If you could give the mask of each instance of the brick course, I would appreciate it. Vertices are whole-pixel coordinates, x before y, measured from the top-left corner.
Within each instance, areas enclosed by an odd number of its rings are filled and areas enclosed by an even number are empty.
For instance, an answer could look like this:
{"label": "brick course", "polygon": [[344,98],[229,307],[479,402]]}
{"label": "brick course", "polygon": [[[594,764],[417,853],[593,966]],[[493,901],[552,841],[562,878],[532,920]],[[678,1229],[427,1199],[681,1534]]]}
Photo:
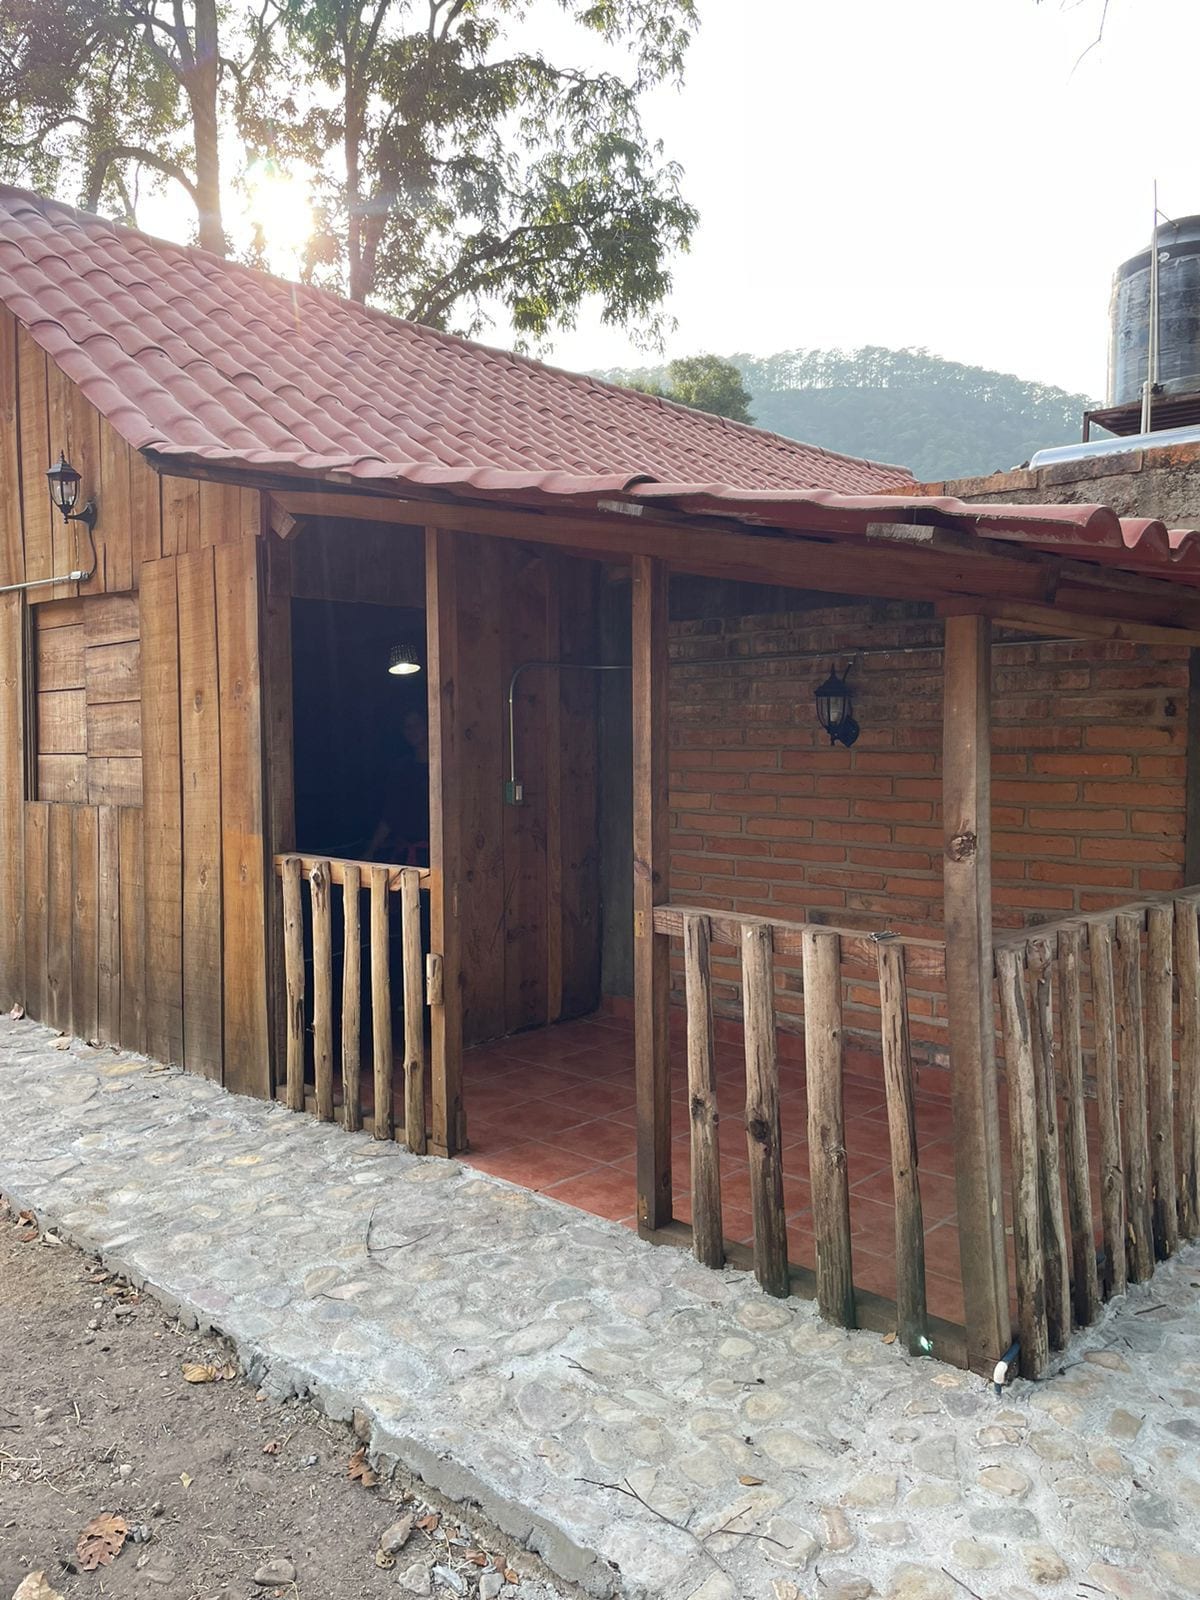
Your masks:
{"label": "brick course", "polygon": [[[912,606],[893,604],[673,623],[671,633],[672,898],[748,914],[941,936],[941,625]],[[1009,643],[998,633],[994,658],[993,891],[995,924],[1016,926],[1121,904],[1141,893],[1183,883],[1188,650],[1127,643]],[[871,650],[849,674],[861,736],[853,749],[832,748],[816,722],[813,693],[832,660],[844,665],[857,648]],[[717,1009],[733,1015],[738,1005],[738,972],[732,951],[715,951]],[[848,1023],[872,1032],[870,984],[847,988]],[[780,970],[779,1007],[785,1027],[803,1014],[796,975]],[[937,1039],[939,995],[913,994],[914,1014],[932,1019],[925,1038]],[[812,660],[777,659],[814,650]]]}

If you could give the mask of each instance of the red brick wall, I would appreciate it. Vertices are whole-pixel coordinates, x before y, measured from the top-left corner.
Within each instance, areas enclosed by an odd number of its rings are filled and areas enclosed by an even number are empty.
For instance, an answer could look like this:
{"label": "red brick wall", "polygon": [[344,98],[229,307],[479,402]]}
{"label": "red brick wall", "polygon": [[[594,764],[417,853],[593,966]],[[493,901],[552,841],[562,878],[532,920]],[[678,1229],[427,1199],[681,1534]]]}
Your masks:
{"label": "red brick wall", "polygon": [[[896,605],[674,623],[671,632],[672,900],[796,921],[817,920],[873,931],[888,927],[918,935],[941,936],[940,762],[942,698],[941,624]],[[993,838],[995,923],[1017,925],[1121,903],[1144,891],[1176,887],[1182,882],[1188,666],[1186,649],[1127,644],[1004,644],[997,641],[994,660]],[[862,734],[853,749],[832,748],[815,721],[813,692],[833,660],[887,646],[891,652],[864,657],[849,675]],[[715,962],[717,1009],[736,1011],[737,973],[733,960]],[[783,1017],[803,1011],[794,975],[781,970],[779,1002]],[[938,996],[913,994],[914,1012],[938,1019]],[[848,989],[850,1006],[874,1004],[869,984]],[[809,662],[772,659],[815,649],[822,656]]]}

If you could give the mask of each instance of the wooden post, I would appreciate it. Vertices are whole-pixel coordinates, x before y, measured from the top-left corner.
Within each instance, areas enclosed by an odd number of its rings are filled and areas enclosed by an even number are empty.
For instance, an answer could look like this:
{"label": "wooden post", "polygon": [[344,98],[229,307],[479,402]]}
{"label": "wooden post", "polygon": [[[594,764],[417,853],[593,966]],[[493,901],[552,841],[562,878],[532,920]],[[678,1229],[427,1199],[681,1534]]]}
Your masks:
{"label": "wooden post", "polygon": [[1093,1224],[1085,1104],[1082,1040],[1081,957],[1081,930],[1078,926],[1060,931],[1058,938],[1063,1084],[1066,1111],[1065,1140],[1068,1209],[1071,1237],[1072,1284],[1075,1321],[1083,1328],[1095,1321],[1099,1310],[1099,1292]]}
{"label": "wooden post", "polygon": [[668,579],[661,561],[637,555],[632,560],[633,832],[633,853],[635,1070],[637,1094],[637,1184],[639,1225],[648,1232],[664,1226],[672,1220],[671,1123],[669,1041],[669,941],[654,929],[654,906],[669,899],[669,838],[667,764],[667,665]]}
{"label": "wooden post", "polygon": [[753,1227],[754,1271],[765,1292],[782,1297],[791,1293],[783,1182],[771,926],[763,923],[745,923],[742,929],[742,961],[746,1080],[746,1121]]}
{"label": "wooden post", "polygon": [[426,1153],[424,994],[420,915],[420,890],[417,870],[407,870],[401,876],[402,952],[404,1006],[404,1029],[405,1141],[409,1150],[417,1154]]}
{"label": "wooden post", "polygon": [[389,871],[385,865],[372,865],[370,869],[370,954],[373,1039],[373,1088],[374,1110],[373,1132],[376,1139],[392,1139],[394,1126],[392,1104],[393,1050],[389,950]]}
{"label": "wooden post", "polygon": [[840,939],[837,934],[806,927],[803,937],[804,1020],[810,1174],[816,1254],[817,1302],[823,1317],[849,1328],[857,1324],[852,1274],[849,1193],[843,1096],[843,1061]]}
{"label": "wooden post", "polygon": [[298,857],[290,856],[284,860],[282,869],[285,959],[287,1004],[286,1065],[287,1105],[290,1110],[304,1110],[305,1050],[305,980],[301,865]]}
{"label": "wooden post", "polygon": [[1027,965],[1032,988],[1031,1040],[1033,1052],[1037,1106],[1040,1186],[1048,1335],[1052,1349],[1063,1349],[1071,1332],[1071,1299],[1063,1206],[1051,994],[1051,946],[1046,938],[1032,938],[1027,945]]}
{"label": "wooden post", "polygon": [[1173,960],[1173,908],[1169,903],[1150,907],[1147,914],[1147,978],[1146,1013],[1152,1225],[1154,1251],[1161,1260],[1173,1255],[1179,1244],[1179,1228],[1174,1139]]}
{"label": "wooden post", "polygon": [[1141,938],[1145,913],[1122,912],[1115,916],[1115,976],[1118,1069],[1122,1104],[1122,1162],[1125,1179],[1129,1277],[1136,1282],[1146,1281],[1153,1271],[1148,1121],[1141,960]]}
{"label": "wooden post", "polygon": [[361,870],[358,864],[347,862],[342,870],[344,950],[343,959],[341,1053],[343,1092],[343,1125],[349,1132],[362,1128],[361,1096],[361,933],[360,910]]}
{"label": "wooden post", "polygon": [[1011,1342],[1003,1205],[992,986],[990,775],[990,623],[978,615],[947,617],[945,625],[943,773],[943,885],[948,1027],[956,1158],[956,1184],[968,1360],[971,1368],[989,1371]]}
{"label": "wooden post", "polygon": [[1200,929],[1196,901],[1181,898],[1175,904],[1176,932],[1176,963],[1179,983],[1180,1033],[1179,1095],[1177,1112],[1178,1164],[1180,1191],[1180,1227],[1185,1238],[1194,1238],[1200,1229],[1200,1186],[1197,1181],[1200,1170]]}
{"label": "wooden post", "polygon": [[698,1261],[715,1269],[723,1266],[724,1254],[718,1128],[717,1086],[713,1040],[708,918],[690,915],[684,919],[684,952],[690,1133],[693,1248]]}
{"label": "wooden post", "polygon": [[928,1339],[923,1218],[919,1188],[917,1143],[904,948],[898,940],[882,939],[878,946],[882,1052],[892,1160],[895,1209],[897,1336],[913,1355],[927,1354],[930,1347]]}
{"label": "wooden post", "polygon": [[1112,927],[1104,921],[1089,925],[1089,938],[1094,1018],[1102,1220],[1104,1243],[1103,1289],[1105,1298],[1124,1293],[1127,1285],[1124,1175],[1122,1170],[1116,1012]]}
{"label": "wooden post", "polygon": [[430,901],[431,951],[441,959],[441,1001],[430,1006],[432,1063],[432,1151],[446,1157],[466,1148],[467,1135],[462,1083],[463,1027],[463,984],[459,916],[462,864],[461,831],[461,754],[458,721],[458,671],[459,627],[456,578],[456,535],[439,528],[427,527],[425,538],[426,617],[427,630],[430,779]]}
{"label": "wooden post", "polygon": [[332,949],[329,862],[318,860],[310,872],[313,937],[313,1016],[316,1113],[321,1121],[331,1121],[334,1115],[332,1057]]}
{"label": "wooden post", "polygon": [[1012,1196],[1021,1374],[1028,1378],[1040,1378],[1048,1359],[1045,1276],[1041,1219],[1036,1074],[1025,991],[1022,953],[1010,948],[1000,948],[995,955],[1003,1026],[1012,1156]]}

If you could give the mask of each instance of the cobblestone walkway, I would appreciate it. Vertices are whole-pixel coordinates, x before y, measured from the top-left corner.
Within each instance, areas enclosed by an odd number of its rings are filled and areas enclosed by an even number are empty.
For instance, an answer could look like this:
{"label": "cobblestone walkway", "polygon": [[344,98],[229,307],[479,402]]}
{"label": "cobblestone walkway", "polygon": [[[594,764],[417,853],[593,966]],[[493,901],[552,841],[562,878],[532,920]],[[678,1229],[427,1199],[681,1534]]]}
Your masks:
{"label": "cobblestone walkway", "polygon": [[1030,1595],[1168,1600],[1200,1594],[1200,1250],[1188,1250],[1071,1351],[1060,1376],[995,1397],[980,1379],[910,1358],[877,1337],[825,1328],[805,1302],[772,1302],[742,1273],[709,1274],[678,1251],[648,1247],[626,1230],[445,1161],[422,1159],[127,1057],[60,1040],[32,1022],[0,1022],[0,1187],[70,1238],[146,1283],[167,1303],[232,1337],[249,1369],[270,1389],[310,1391],[336,1416],[361,1406],[373,1423],[373,1449],[403,1462],[444,1493],[477,1501],[487,1515],[596,1595],[712,1600],[887,1596],[894,1600],[1023,1600]]}

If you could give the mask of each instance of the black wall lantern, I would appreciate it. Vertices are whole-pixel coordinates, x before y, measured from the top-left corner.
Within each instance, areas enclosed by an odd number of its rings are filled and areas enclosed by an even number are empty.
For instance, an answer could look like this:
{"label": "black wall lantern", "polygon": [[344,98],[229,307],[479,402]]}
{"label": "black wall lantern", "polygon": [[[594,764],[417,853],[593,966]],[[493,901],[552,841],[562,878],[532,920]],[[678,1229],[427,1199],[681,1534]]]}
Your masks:
{"label": "black wall lantern", "polygon": [[836,666],[832,666],[829,676],[815,691],[816,709],[819,722],[829,735],[831,745],[839,743],[848,748],[854,744],[860,734],[860,729],[852,714],[852,695],[845,678],[837,674]]}
{"label": "black wall lantern", "polygon": [[58,462],[48,470],[46,475],[52,501],[63,517],[64,521],[81,521],[91,530],[96,520],[96,508],[92,501],[88,500],[79,512],[74,509],[78,499],[81,477],[61,452]]}

